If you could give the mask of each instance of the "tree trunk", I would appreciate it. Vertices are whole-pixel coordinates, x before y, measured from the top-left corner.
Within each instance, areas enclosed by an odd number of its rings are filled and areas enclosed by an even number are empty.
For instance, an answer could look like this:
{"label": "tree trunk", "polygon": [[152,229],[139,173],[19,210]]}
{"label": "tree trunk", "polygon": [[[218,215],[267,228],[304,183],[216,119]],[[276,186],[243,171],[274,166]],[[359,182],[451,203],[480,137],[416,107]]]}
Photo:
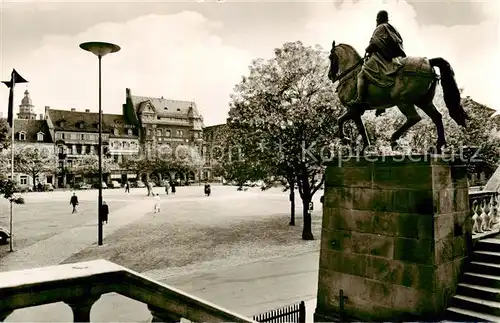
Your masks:
{"label": "tree trunk", "polygon": [[292,180],[290,183],[289,181],[290,189],[290,202],[291,212],[290,221],[289,225],[294,226],[295,226],[295,188],[295,184]]}
{"label": "tree trunk", "polygon": [[307,196],[305,193],[302,199],[303,203],[303,226],[302,239],[305,240],[314,240],[314,237],[312,231],[312,223],[311,214],[309,210],[309,202],[311,201],[311,197],[307,194]]}

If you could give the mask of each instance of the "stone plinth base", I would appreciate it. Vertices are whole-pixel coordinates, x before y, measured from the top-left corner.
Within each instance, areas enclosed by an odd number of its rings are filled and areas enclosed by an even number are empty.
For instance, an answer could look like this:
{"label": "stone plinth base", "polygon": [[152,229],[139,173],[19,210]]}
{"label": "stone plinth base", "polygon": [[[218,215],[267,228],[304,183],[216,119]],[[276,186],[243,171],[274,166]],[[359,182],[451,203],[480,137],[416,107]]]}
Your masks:
{"label": "stone plinth base", "polygon": [[[381,157],[376,158],[336,162],[328,166],[326,174],[317,302],[315,321],[336,317],[341,313],[350,319],[364,321],[388,321],[431,320],[439,317],[444,311],[450,297],[454,294],[458,278],[471,243],[471,226],[468,201],[468,187],[465,167],[448,161],[442,156]],[[339,297],[341,289],[346,297],[342,307]]]}

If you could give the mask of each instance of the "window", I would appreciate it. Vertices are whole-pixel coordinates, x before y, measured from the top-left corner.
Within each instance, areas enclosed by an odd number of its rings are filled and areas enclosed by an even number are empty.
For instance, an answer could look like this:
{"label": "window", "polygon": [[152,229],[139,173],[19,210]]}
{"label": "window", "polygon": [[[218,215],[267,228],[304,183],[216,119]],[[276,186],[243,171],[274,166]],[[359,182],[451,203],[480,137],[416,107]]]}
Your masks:
{"label": "window", "polygon": [[64,147],[63,146],[59,146],[58,149],[59,154],[64,154]]}
{"label": "window", "polygon": [[77,154],[81,154],[82,152],[82,147],[81,146],[77,146],[76,149]]}
{"label": "window", "polygon": [[147,134],[148,136],[152,136],[152,129],[147,129]]}
{"label": "window", "polygon": [[64,139],[65,139],[65,134],[63,133],[61,133],[61,138]]}
{"label": "window", "polygon": [[114,134],[115,136],[119,135],[119,131],[116,127],[114,130]]}
{"label": "window", "polygon": [[22,130],[19,134],[19,140],[26,140],[26,133],[23,131]]}
{"label": "window", "polygon": [[183,137],[183,134],[184,136],[183,130],[177,130],[177,137]]}
{"label": "window", "polygon": [[28,178],[26,178],[28,177],[24,175],[20,177],[20,184],[23,185],[27,185]]}
{"label": "window", "polygon": [[171,131],[169,130],[165,130],[165,135],[166,137],[170,137],[171,135]]}
{"label": "window", "polygon": [[78,125],[79,128],[82,129],[84,128],[84,123],[82,122],[81,121]]}
{"label": "window", "polygon": [[83,134],[81,134],[80,137],[81,140],[85,140],[85,135]]}
{"label": "window", "polygon": [[132,135],[133,134],[132,129],[127,129],[127,133],[128,135]]}
{"label": "window", "polygon": [[62,168],[60,169],[64,168],[64,163],[65,162],[61,161],[59,163],[59,168]]}
{"label": "window", "polygon": [[162,130],[161,129],[157,129],[156,131],[156,135],[158,136],[162,136]]}
{"label": "window", "polygon": [[128,145],[126,141],[123,141],[122,144],[123,148],[128,148]]}
{"label": "window", "polygon": [[44,134],[41,132],[40,131],[37,135],[37,141],[43,141],[44,139]]}

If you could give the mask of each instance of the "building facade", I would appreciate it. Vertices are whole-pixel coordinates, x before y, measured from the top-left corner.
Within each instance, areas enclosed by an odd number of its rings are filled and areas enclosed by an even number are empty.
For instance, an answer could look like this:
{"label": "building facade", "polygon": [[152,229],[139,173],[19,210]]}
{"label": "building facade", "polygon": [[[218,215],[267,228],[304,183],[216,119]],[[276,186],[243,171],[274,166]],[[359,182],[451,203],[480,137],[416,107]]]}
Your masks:
{"label": "building facade", "polygon": [[[126,89],[126,102],[123,106],[123,115],[126,120],[140,128],[140,145],[147,158],[156,151],[164,152],[171,152],[174,154],[182,147],[193,149],[201,154],[203,139],[203,119],[201,115],[198,111],[195,102],[189,101],[181,101],[150,97],[132,95],[130,89]],[[173,179],[188,180],[199,180],[199,172],[194,171],[187,174],[169,174]]]}
{"label": "building facade", "polygon": [[203,137],[203,142],[202,155],[205,162],[202,173],[202,180],[207,181],[221,181],[222,177],[218,175],[216,169],[221,158],[228,158],[228,148],[226,144],[227,128],[228,128],[227,124],[220,124],[218,125],[209,126],[204,128]]}
{"label": "building facade", "polygon": [[[98,154],[98,138],[99,114],[92,112],[88,109],[83,112],[74,109],[68,110],[58,110],[45,107],[46,120],[51,133],[54,139],[54,143],[57,155],[58,169],[58,174],[56,184],[57,187],[68,187],[77,183],[84,182],[88,180],[77,174],[72,171],[72,167],[75,161],[88,155],[94,155]],[[102,121],[102,139],[103,155],[118,160],[118,156],[122,154],[129,154],[138,153],[139,144],[138,139],[138,129],[133,125],[128,125],[122,115],[103,114]],[[112,177],[116,177],[116,173],[105,173],[103,179],[105,182],[109,182]],[[118,175],[121,180],[122,175],[119,169],[112,171],[120,174]],[[125,148],[121,145],[125,143]]]}
{"label": "building facade", "polygon": [[[36,116],[29,91],[26,90],[17,114],[18,119],[14,119],[14,145],[16,154],[21,154],[29,148],[34,148],[39,150],[42,155],[47,157],[47,160],[55,162],[54,142],[47,123],[43,115],[40,115],[38,120]],[[34,179],[32,174],[27,174],[16,172],[14,174],[14,181],[23,189],[32,189],[37,184],[54,184],[56,174],[51,172],[49,173],[39,173]],[[8,178],[10,178],[11,152],[11,148],[2,150],[6,163],[6,167],[5,171],[9,173]]]}

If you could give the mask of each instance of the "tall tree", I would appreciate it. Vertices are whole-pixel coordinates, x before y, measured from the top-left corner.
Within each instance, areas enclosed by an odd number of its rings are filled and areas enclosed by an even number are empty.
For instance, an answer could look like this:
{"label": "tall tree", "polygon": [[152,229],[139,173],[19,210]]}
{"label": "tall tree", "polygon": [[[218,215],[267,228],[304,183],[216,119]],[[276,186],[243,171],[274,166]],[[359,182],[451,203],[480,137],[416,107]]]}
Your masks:
{"label": "tall tree", "polygon": [[15,171],[19,173],[23,173],[31,176],[33,180],[33,190],[36,190],[36,185],[35,180],[39,175],[44,174],[53,174],[56,170],[56,163],[57,161],[55,155],[49,151],[35,147],[26,146],[15,150],[14,163]]}
{"label": "tall tree", "polygon": [[287,43],[275,50],[273,58],[267,60],[259,59],[253,61],[249,72],[236,87],[231,99],[228,123],[233,144],[241,150],[239,157],[242,161],[232,161],[236,164],[241,163],[251,164],[250,173],[258,177],[265,174],[267,178],[274,176],[281,177],[291,173],[296,180],[303,207],[303,228],[302,237],[305,241],[314,239],[311,226],[311,218],[308,208],[313,196],[323,183],[324,179],[323,171],[324,151],[337,148],[331,145],[335,124],[340,112],[338,99],[333,86],[326,76],[328,65],[327,56],[320,47],[309,47],[299,41]]}
{"label": "tall tree", "polygon": [[[98,160],[98,155],[94,155],[90,154],[91,155],[86,155],[82,157],[75,160],[72,165],[71,170],[74,174],[85,176],[94,176],[98,174],[99,165]],[[102,160],[102,173],[109,173],[114,170],[119,169],[119,165],[116,164],[112,158],[104,157],[103,155]]]}

